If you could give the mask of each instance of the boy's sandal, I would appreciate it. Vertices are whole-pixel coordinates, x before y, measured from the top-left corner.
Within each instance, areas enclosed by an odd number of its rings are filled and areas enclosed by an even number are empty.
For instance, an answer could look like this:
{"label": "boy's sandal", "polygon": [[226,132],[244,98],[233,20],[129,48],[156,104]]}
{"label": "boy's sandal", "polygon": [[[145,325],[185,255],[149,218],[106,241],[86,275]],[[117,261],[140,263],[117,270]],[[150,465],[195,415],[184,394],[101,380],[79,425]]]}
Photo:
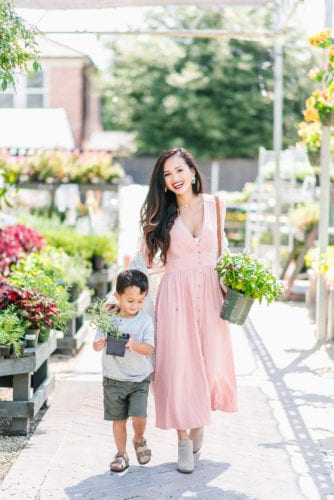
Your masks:
{"label": "boy's sandal", "polygon": [[[133,441],[133,443],[136,453],[137,460],[140,465],[144,465],[148,463],[151,459],[151,450],[147,447],[147,443],[145,438],[143,438],[141,442],[137,442]],[[143,448],[146,447],[146,449],[139,451],[136,450],[139,448]]]}
{"label": "boy's sandal", "polygon": [[129,466],[129,459],[127,453],[119,452],[117,452],[113,460],[110,464],[110,470],[114,472],[122,472],[128,468]]}

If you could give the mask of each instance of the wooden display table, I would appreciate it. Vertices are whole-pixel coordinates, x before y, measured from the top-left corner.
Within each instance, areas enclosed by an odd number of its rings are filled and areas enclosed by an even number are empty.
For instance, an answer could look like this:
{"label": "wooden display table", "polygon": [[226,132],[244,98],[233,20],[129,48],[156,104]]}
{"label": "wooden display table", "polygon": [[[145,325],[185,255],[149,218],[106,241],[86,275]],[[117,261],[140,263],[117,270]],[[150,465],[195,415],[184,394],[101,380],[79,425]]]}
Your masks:
{"label": "wooden display table", "polygon": [[23,357],[0,360],[0,387],[13,387],[13,392],[12,401],[0,401],[0,417],[12,417],[12,421],[10,429],[10,434],[27,434],[29,429],[29,425],[47,399],[54,387],[54,376],[48,376],[48,360],[50,356],[55,350],[57,346],[57,342],[55,332],[51,330],[49,340],[44,343],[39,343],[35,348],[26,348]]}

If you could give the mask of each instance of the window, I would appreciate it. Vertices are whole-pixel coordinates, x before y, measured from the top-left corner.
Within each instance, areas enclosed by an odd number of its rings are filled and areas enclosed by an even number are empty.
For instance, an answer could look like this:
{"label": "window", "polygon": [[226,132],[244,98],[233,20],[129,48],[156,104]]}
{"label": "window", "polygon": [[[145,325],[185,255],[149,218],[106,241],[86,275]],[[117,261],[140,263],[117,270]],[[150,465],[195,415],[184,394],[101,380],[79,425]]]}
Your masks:
{"label": "window", "polygon": [[47,107],[47,94],[46,75],[45,70],[32,74],[32,76],[26,75],[19,75],[16,84],[16,90],[12,87],[8,88],[5,93],[0,93],[0,108],[42,108]]}
{"label": "window", "polygon": [[9,93],[0,93],[0,108],[13,108],[14,106],[14,98],[13,94]]}

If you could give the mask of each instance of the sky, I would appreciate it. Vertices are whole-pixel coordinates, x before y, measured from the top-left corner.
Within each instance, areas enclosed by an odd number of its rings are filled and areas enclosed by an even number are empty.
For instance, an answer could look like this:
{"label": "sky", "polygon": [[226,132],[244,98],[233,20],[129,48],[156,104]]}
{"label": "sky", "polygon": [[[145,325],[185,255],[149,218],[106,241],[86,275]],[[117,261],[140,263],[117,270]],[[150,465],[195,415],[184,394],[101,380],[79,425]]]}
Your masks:
{"label": "sky", "polygon": [[[117,8],[115,9],[98,9],[86,11],[78,10],[61,11],[57,10],[52,11],[28,9],[17,9],[19,14],[30,23],[38,26],[43,31],[52,30],[100,30],[100,31],[113,29],[118,30],[129,26],[134,29],[139,29],[143,13],[143,8]],[[49,34],[48,37],[81,51],[89,55],[97,66],[103,69],[108,62],[108,53],[103,47],[102,39],[98,39],[97,35],[79,34],[65,34],[59,35]],[[305,27],[305,33],[306,37],[319,31],[325,27],[324,14],[324,10],[325,0],[305,0],[298,8],[295,16]]]}

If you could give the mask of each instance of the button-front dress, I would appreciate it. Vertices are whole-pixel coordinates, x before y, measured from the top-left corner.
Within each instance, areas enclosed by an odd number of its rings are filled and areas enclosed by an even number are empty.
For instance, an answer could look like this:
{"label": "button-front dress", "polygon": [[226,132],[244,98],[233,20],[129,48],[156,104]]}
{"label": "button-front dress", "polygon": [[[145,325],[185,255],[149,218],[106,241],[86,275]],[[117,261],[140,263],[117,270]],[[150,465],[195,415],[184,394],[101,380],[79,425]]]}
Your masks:
{"label": "button-front dress", "polygon": [[[200,427],[209,424],[212,409],[230,412],[237,411],[235,370],[228,322],[219,317],[222,303],[222,294],[215,265],[217,261],[218,246],[217,237],[217,218],[214,195],[203,195],[204,205],[204,213],[201,236],[195,239],[179,214],[170,232],[171,240],[164,275],[160,283],[156,300],[156,364],[154,380],[154,393],[156,413],[156,426],[163,429],[186,429]],[[221,201],[222,224],[225,216],[225,203]]]}

